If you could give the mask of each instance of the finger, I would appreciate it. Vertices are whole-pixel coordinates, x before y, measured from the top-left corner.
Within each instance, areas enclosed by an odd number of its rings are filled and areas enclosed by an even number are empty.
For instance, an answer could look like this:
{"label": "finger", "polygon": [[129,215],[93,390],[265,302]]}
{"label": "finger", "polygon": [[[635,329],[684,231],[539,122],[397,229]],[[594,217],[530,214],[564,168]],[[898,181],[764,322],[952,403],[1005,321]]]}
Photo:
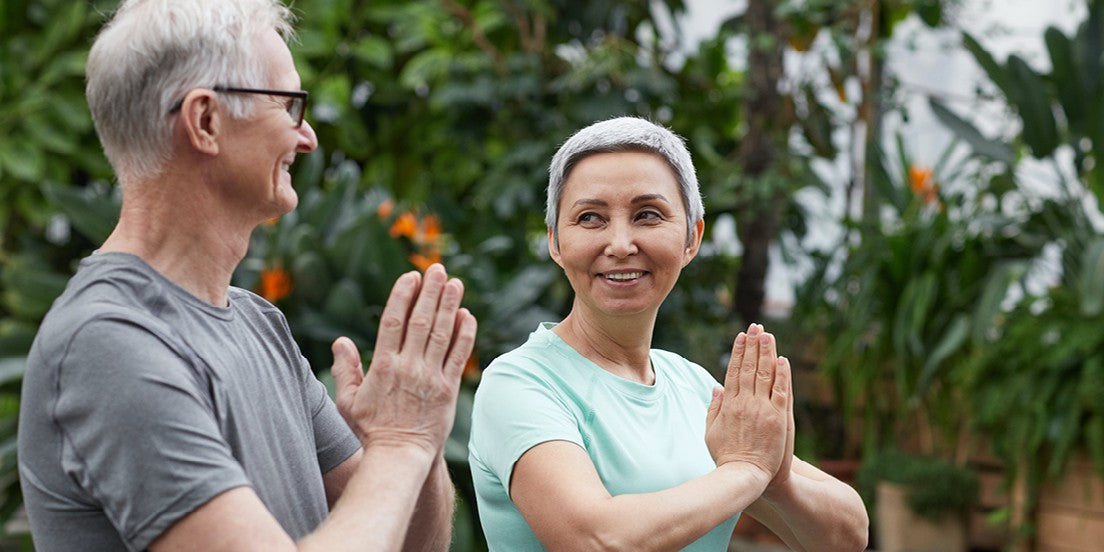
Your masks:
{"label": "finger", "polygon": [[723,388],[719,387],[714,387],[712,390],[712,395],[710,403],[707,410],[706,426],[709,427],[713,423],[720,411],[723,402],[724,392]]}
{"label": "finger", "polygon": [[417,299],[406,323],[406,334],[401,347],[405,350],[409,348],[420,353],[425,350],[429,335],[432,330],[441,295],[447,281],[447,275],[442,265],[434,263],[425,272]]}
{"label": "finger", "polygon": [[777,359],[773,386],[771,397],[772,403],[778,408],[784,411],[789,408],[789,416],[790,420],[787,424],[792,424],[792,374],[790,365],[788,359],[784,358]]}
{"label": "finger", "polygon": [[334,359],[330,374],[334,377],[336,394],[340,397],[349,393],[355,393],[363,381],[363,372],[358,350],[352,340],[343,336],[336,339],[331,346]]}
{"label": "finger", "polygon": [[451,279],[446,283],[442,292],[432,329],[426,346],[425,357],[430,366],[441,366],[450,348],[454,335],[454,330],[457,319],[457,310],[459,309],[463,293],[463,284],[457,279]]}
{"label": "finger", "polygon": [[776,371],[777,357],[774,336],[768,333],[762,333],[759,337],[759,347],[756,371],[756,383],[755,394],[767,397],[770,395]]}
{"label": "finger", "polygon": [[457,328],[444,367],[444,376],[448,382],[458,382],[463,372],[464,367],[470,357],[474,344],[478,326],[476,318],[465,308],[461,308],[456,314],[457,322]]}
{"label": "finger", "polygon": [[726,372],[724,386],[724,390],[731,395],[737,394],[739,389],[739,377],[740,366],[742,362],[746,345],[747,337],[744,332],[740,332],[734,340],[731,355]]}
{"label": "finger", "polygon": [[409,272],[399,277],[394,284],[381,316],[373,359],[383,357],[399,351],[403,341],[408,317],[420,284],[421,276],[416,272]]}
{"label": "finger", "polygon": [[759,352],[759,337],[762,333],[761,329],[756,325],[752,325],[749,329],[743,356],[739,370],[739,378],[738,393],[745,393],[750,394],[754,393],[755,387],[756,370],[758,362]]}

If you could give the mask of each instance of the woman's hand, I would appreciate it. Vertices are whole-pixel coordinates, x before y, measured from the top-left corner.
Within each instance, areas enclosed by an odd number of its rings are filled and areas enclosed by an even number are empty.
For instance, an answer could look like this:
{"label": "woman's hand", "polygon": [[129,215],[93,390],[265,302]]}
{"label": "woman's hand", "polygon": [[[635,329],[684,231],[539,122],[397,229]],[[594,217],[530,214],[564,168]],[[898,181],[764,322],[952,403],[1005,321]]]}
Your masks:
{"label": "woman's hand", "polygon": [[717,466],[732,462],[745,462],[761,470],[764,476],[764,483],[773,486],[783,483],[788,474],[793,442],[792,423],[792,386],[789,362],[776,356],[774,336],[764,332],[761,326],[753,323],[746,334],[740,333],[735,339],[723,389],[715,389],[707,414],[706,429],[706,444]]}

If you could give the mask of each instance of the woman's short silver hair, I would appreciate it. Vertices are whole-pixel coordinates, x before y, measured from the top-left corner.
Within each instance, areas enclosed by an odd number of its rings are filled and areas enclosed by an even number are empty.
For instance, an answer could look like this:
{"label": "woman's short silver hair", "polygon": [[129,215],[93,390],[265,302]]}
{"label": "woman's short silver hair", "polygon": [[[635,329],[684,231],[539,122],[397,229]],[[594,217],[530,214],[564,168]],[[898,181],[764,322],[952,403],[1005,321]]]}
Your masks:
{"label": "woman's short silver hair", "polygon": [[[170,154],[170,140],[174,119],[169,114],[170,106],[194,88],[221,85],[266,88],[269,79],[256,42],[265,31],[276,30],[286,41],[292,37],[292,13],[280,0],[124,0],[110,21],[98,35],[90,51],[86,67],[86,96],[95,126],[105,153],[121,182],[157,176]],[[249,116],[254,104],[246,97],[225,94],[219,100],[236,119]]]}
{"label": "woman's short silver hair", "polygon": [[558,221],[559,205],[565,184],[572,169],[584,158],[594,154],[632,151],[657,154],[666,161],[676,175],[687,216],[688,240],[692,238],[694,227],[704,216],[704,208],[692,159],[683,139],[668,129],[641,118],[633,117],[620,117],[594,123],[580,130],[565,141],[550,162],[546,210],[546,225],[551,228],[558,247]]}

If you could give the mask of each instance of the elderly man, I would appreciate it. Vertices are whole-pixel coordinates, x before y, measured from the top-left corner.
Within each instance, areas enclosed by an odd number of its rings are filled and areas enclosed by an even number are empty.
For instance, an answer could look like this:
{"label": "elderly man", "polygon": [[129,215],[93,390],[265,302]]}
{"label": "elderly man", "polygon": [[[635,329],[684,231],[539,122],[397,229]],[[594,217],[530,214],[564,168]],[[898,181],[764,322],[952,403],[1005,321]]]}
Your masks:
{"label": "elderly man", "polygon": [[22,486],[35,544],[42,550],[350,550],[445,549],[449,545],[453,491],[441,454],[453,420],[460,373],[474,342],[476,319],[459,305],[464,288],[438,265],[399,278],[383,312],[371,369],[364,375],[356,347],[346,337],[335,340],[333,373],[339,387],[336,407],[301,355],[279,310],[254,294],[228,285],[255,225],[297,206],[289,169],[296,157],[317,147],[315,132],[303,118],[307,98],[285,42],[291,33],[289,10],[278,0],[125,0],[91,48],[87,68],[87,97],[101,142],[123,188],[123,206],[118,225],[99,249],[85,260],[44,321],[29,357],[20,418],[19,457]]}

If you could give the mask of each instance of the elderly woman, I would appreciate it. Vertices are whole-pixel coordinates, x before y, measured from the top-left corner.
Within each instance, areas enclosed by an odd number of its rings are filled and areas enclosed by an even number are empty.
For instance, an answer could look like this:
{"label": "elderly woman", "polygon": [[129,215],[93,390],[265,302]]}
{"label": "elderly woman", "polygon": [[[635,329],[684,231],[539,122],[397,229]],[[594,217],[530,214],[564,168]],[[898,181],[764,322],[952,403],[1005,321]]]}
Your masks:
{"label": "elderly woman", "polygon": [[551,162],[546,216],[550,255],[562,267],[576,294],[570,314],[559,324],[542,323],[522,346],[496,359],[485,372],[475,400],[470,455],[481,520],[491,549],[511,552],[537,550],[665,550],[725,551],[741,511],[766,524],[795,550],[864,550],[868,524],[863,502],[852,489],[793,456],[793,414],[789,363],[776,355],[774,337],[755,324],[735,338],[723,389],[703,368],[675,354],[650,348],[657,312],[682,270],[697,254],[704,230],[702,202],[690,156],[682,140],[666,129],[637,118],[620,118],[592,124],[567,140]]}

